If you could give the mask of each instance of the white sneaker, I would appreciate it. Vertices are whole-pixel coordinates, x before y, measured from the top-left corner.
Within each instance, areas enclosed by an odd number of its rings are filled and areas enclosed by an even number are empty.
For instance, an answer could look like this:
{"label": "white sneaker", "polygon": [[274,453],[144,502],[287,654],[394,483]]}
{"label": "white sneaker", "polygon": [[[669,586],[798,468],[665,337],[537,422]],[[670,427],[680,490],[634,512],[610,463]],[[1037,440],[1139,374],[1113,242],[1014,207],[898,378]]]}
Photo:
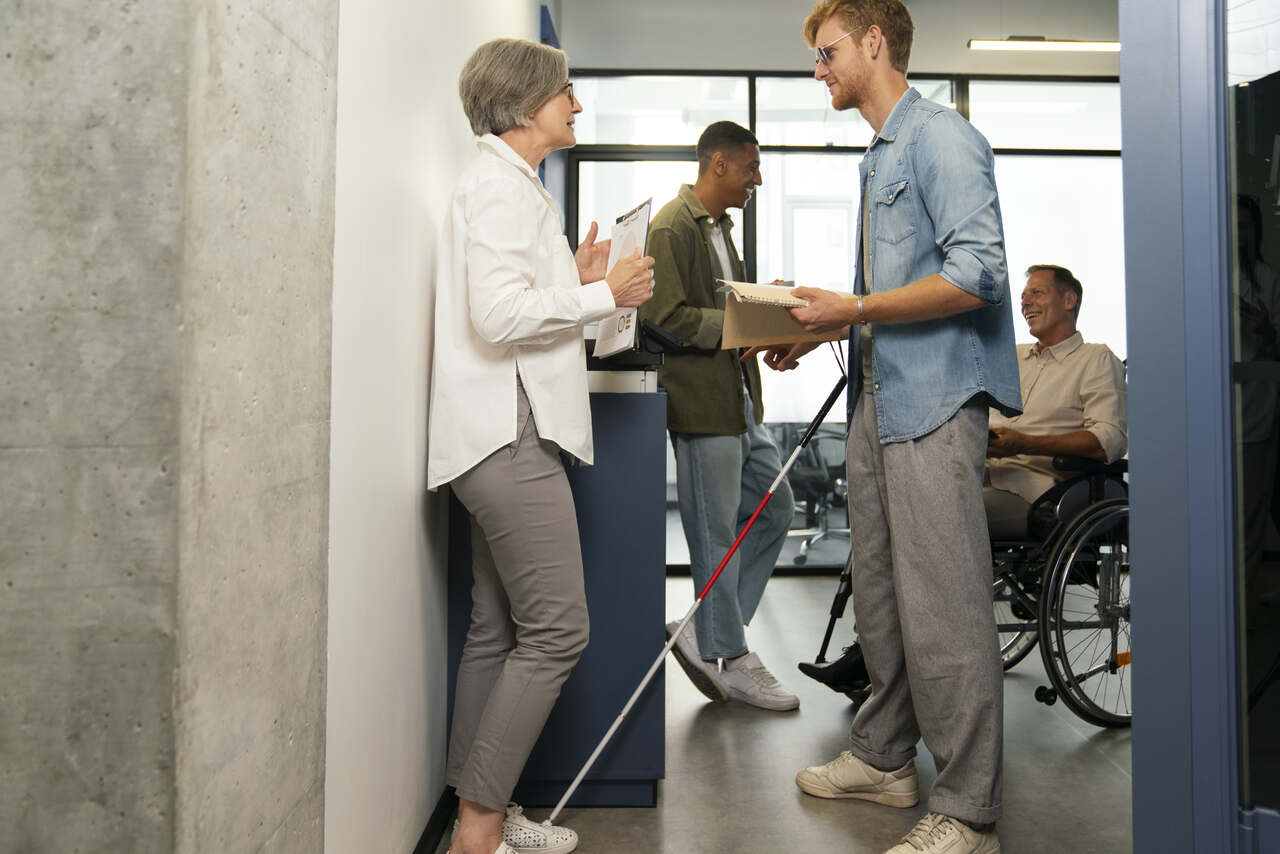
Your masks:
{"label": "white sneaker", "polygon": [[729,697],[760,708],[777,711],[787,711],[799,708],[799,698],[785,689],[765,667],[756,653],[750,652],[735,659],[725,661],[725,669],[719,673],[719,680]]}
{"label": "white sneaker", "polygon": [[930,812],[896,845],[889,849],[885,854],[999,854],[1000,846],[996,832],[982,833],[951,817],[937,813]]}
{"label": "white sneaker", "polygon": [[[504,842],[502,842],[493,854],[515,854],[515,852]],[[446,854],[453,854],[452,847],[446,851]]]}
{"label": "white sneaker", "polygon": [[[703,660],[699,651],[692,621],[679,636],[671,651],[678,662],[695,687],[708,698],[715,702],[726,702],[729,696],[726,690],[722,687],[715,662],[708,662]],[[665,625],[665,634],[668,641],[679,627],[679,620]]]}
{"label": "white sneaker", "polygon": [[895,807],[906,808],[918,804],[918,785],[914,762],[910,760],[901,768],[888,772],[881,771],[845,750],[835,759],[823,765],[807,767],[796,775],[795,782],[802,791],[813,796],[831,799],[860,799]]}
{"label": "white sneaker", "polygon": [[[564,827],[534,822],[523,815],[523,808],[515,803],[508,803],[505,817],[502,823],[503,843],[494,854],[568,854],[577,848],[579,840],[575,831]],[[454,835],[458,830],[458,821],[453,826]]]}

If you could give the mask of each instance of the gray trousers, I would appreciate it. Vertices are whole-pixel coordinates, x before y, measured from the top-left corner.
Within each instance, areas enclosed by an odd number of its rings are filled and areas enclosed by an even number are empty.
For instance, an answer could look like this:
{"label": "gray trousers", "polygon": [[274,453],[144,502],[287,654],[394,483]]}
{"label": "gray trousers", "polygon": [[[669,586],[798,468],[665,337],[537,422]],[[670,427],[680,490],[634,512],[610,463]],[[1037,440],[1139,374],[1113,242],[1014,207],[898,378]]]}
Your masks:
{"label": "gray trousers", "polygon": [[588,622],[580,544],[574,504],[557,445],[539,438],[524,390],[518,387],[518,438],[452,482],[450,486],[471,515],[474,584],[471,622],[458,670],[446,779],[461,797],[497,811],[504,809],[565,681],[588,641]]}
{"label": "gray trousers", "polygon": [[881,445],[877,434],[874,396],[864,392],[857,403],[850,428],[847,457],[853,560],[852,593],[857,631],[871,679],[872,694],[855,716],[850,733],[850,752],[882,770],[900,767],[913,757],[920,737],[934,757],[938,772],[928,809],[978,825],[997,821],[1001,813],[1002,767],[1002,675],[993,610],[992,563],[981,494],[989,412],[985,403],[972,401],[937,430],[917,440]]}

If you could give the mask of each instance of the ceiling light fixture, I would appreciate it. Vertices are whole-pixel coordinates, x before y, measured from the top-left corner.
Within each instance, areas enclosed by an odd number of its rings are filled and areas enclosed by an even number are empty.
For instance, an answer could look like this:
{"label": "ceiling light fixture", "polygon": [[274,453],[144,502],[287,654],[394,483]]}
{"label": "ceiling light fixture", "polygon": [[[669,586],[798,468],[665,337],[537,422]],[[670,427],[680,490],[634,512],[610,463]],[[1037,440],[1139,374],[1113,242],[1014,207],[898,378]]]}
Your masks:
{"label": "ceiling light fixture", "polygon": [[967,42],[970,50],[979,50],[1013,52],[1076,52],[1119,53],[1121,44],[1117,41],[1090,41],[1055,39],[1048,39],[1042,36],[1010,36],[1004,39],[972,39]]}

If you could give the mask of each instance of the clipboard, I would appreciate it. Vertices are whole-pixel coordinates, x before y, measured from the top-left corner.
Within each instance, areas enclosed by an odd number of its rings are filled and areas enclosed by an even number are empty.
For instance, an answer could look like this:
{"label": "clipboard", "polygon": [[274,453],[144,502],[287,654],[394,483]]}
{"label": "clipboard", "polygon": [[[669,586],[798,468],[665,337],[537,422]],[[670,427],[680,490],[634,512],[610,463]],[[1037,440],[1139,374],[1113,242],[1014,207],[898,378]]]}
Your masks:
{"label": "clipboard", "polygon": [[[606,268],[611,272],[617,262],[639,249],[642,255],[647,251],[647,237],[652,201],[651,197],[617,218],[611,232],[610,253]],[[637,308],[622,309],[599,321],[597,335],[593,353],[596,358],[603,358],[624,351],[637,349],[639,323]]]}

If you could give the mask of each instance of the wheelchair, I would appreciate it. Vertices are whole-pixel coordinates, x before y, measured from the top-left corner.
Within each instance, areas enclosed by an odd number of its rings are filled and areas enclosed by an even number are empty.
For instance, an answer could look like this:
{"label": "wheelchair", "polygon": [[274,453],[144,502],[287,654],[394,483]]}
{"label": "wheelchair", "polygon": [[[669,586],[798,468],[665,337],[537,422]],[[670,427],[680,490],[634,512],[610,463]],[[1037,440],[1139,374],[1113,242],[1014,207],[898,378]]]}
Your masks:
{"label": "wheelchair", "polygon": [[1111,728],[1131,725],[1131,676],[1128,521],[1129,515],[1125,460],[1109,464],[1077,457],[1054,457],[1054,468],[1071,474],[1035,501],[1028,512],[1028,539],[992,542],[995,615],[1004,670],[1010,670],[1038,645],[1051,685],[1036,688],[1035,699],[1052,706],[1059,698],[1073,713],[1094,725]]}
{"label": "wheelchair", "polygon": [[[1040,496],[1028,511],[1028,537],[1024,540],[992,540],[994,604],[1002,665],[1007,672],[1039,646],[1051,686],[1037,686],[1035,699],[1051,706],[1060,698],[1073,713],[1096,726],[1115,728],[1131,724],[1130,667],[1128,508],[1125,459],[1110,465],[1079,457],[1054,457],[1054,468],[1072,475]],[[823,665],[836,622],[843,616],[852,592],[852,564],[842,573],[815,665]],[[861,682],[839,687],[801,665],[802,672],[847,695],[856,706],[865,700],[870,688]]]}

